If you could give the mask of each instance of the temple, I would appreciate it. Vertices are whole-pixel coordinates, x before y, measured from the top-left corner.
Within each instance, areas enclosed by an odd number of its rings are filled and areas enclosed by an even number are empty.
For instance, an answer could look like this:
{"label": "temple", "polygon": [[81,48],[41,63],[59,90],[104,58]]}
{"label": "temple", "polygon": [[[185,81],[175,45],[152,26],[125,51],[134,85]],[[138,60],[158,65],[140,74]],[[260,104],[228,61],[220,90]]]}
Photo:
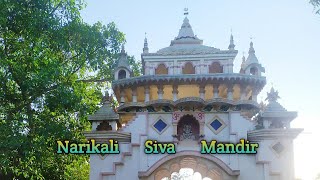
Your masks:
{"label": "temple", "polygon": [[[170,43],[170,45],[155,52],[149,52],[149,45],[146,37],[144,41],[143,51],[141,55],[143,75],[134,77],[123,45],[119,58],[117,66],[114,70],[114,80],[111,85],[119,106],[115,107],[111,104],[108,95],[104,98],[103,105],[96,113],[88,117],[92,124],[92,131],[84,133],[87,139],[93,139],[101,143],[113,139],[119,142],[120,154],[90,154],[90,179],[94,180],[99,179],[118,180],[122,179],[143,180],[189,179],[234,180],[294,180],[293,140],[303,129],[290,128],[290,122],[298,116],[296,112],[288,111],[277,102],[278,92],[272,88],[267,96],[268,104],[262,105],[257,102],[257,96],[266,84],[266,79],[263,75],[265,69],[256,56],[253,41],[249,45],[248,58],[243,57],[240,72],[234,72],[234,62],[238,52],[235,48],[234,37],[230,35],[230,44],[224,50],[204,45],[202,40],[195,35],[190,24],[189,19],[185,17],[178,34]],[[260,144],[256,154],[206,154],[200,153],[200,140],[237,143],[241,138]],[[172,154],[165,153],[151,154],[145,154],[145,144],[147,140],[174,144],[176,153]]]}

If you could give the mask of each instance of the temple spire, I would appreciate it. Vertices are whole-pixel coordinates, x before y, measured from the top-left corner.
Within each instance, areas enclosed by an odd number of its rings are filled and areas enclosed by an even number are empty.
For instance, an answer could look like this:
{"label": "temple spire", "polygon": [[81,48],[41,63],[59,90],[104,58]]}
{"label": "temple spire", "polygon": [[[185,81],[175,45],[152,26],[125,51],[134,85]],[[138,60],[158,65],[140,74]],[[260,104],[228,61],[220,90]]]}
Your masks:
{"label": "temple spire", "polygon": [[252,54],[256,53],[255,52],[253,45],[253,44],[252,40],[250,43],[249,54],[251,53]]}
{"label": "temple spire", "polygon": [[232,32],[230,38],[230,43],[228,49],[230,50],[234,50],[235,46],[233,37]]}
{"label": "temple spire", "polygon": [[148,42],[147,41],[146,32],[145,35],[144,44],[143,53],[149,53]]}
{"label": "temple spire", "polygon": [[247,53],[249,53],[248,57],[246,61],[246,64],[259,63],[257,58],[255,54],[255,50],[253,46],[253,42],[251,40],[250,45],[249,52]]}
{"label": "temple spire", "polygon": [[188,9],[189,8],[184,8],[184,15],[187,16],[189,14]]}
{"label": "temple spire", "polygon": [[280,98],[278,94],[278,91],[275,91],[273,87],[272,87],[269,93],[267,93],[267,97],[266,100],[268,100],[270,102],[275,102]]}
{"label": "temple spire", "polygon": [[109,103],[107,104],[109,104],[110,102],[110,98],[108,90],[108,88],[105,92],[105,94],[102,99],[102,103],[105,104]]}
{"label": "temple spire", "polygon": [[125,48],[123,43],[121,49],[121,54],[125,54]]}
{"label": "temple spire", "polygon": [[130,73],[131,71],[131,70],[127,54],[125,51],[125,48],[123,43],[122,45],[119,59],[118,60],[117,69],[122,68],[126,68]]}
{"label": "temple spire", "polygon": [[244,52],[243,54],[241,66],[241,68],[245,69],[244,68],[246,59],[245,58]]}

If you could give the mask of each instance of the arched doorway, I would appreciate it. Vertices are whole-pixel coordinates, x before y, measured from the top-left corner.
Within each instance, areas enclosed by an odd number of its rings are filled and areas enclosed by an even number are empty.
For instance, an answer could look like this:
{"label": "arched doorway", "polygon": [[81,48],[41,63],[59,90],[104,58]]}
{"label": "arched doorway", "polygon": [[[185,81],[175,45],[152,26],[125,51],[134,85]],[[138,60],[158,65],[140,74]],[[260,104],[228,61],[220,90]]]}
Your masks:
{"label": "arched doorway", "polygon": [[182,168],[178,171],[180,172],[174,172],[169,176],[171,177],[165,177],[160,180],[215,180],[208,177],[204,177],[198,172],[194,172],[196,171],[190,168]]}
{"label": "arched doorway", "polygon": [[139,176],[140,180],[190,180],[194,179],[199,180],[221,180],[225,179],[232,180],[236,180],[238,175],[240,174],[240,170],[233,170],[221,160],[213,156],[200,154],[199,152],[193,151],[183,151],[177,153],[173,155],[169,155],[161,159],[157,162],[152,165],[148,170],[143,172],[139,172]]}
{"label": "arched doorway", "polygon": [[189,139],[190,140],[198,140],[200,136],[200,127],[199,123],[195,117],[191,115],[187,114],[182,117],[181,118],[179,122],[178,121],[177,130],[178,140],[180,140],[180,141]]}

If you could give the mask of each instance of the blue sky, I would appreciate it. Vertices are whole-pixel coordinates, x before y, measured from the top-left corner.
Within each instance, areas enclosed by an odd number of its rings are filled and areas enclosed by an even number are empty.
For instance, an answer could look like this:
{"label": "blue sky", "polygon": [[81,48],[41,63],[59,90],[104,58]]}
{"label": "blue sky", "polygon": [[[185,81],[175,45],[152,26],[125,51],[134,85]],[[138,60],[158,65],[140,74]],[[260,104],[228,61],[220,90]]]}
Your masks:
{"label": "blue sky", "polygon": [[298,111],[299,117],[292,122],[292,126],[306,129],[295,141],[295,152],[296,176],[306,180],[313,179],[317,173],[320,173],[320,156],[315,148],[320,149],[320,144],[316,144],[320,138],[320,113],[319,109],[320,95],[320,73],[319,69],[320,61],[320,15],[316,15],[308,0],[284,0],[278,1],[226,0],[222,1],[214,0],[199,0],[195,1],[179,0],[173,0],[150,1],[151,0],[129,1],[122,0],[112,1],[90,0],[82,13],[83,20],[90,24],[100,21],[104,24],[114,21],[119,29],[126,34],[126,50],[128,54],[133,55],[139,60],[142,52],[144,36],[146,31],[148,39],[150,52],[154,52],[169,45],[171,40],[178,35],[178,31],[183,21],[183,9],[188,6],[190,23],[195,33],[199,38],[204,40],[204,44],[222,49],[227,49],[229,42],[231,28],[233,33],[237,50],[239,51],[234,68],[237,73],[239,69],[243,52],[247,55],[251,36],[253,41],[257,57],[266,70],[267,84],[258,99],[265,99],[266,92],[270,90],[272,83],[281,97],[279,101],[287,110]]}

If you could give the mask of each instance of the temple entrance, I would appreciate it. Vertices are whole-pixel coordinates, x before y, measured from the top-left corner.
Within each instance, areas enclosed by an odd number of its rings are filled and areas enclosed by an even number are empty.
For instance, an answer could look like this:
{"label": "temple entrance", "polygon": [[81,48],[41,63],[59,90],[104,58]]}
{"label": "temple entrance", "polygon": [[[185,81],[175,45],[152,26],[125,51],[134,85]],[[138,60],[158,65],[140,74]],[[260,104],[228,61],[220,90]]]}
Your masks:
{"label": "temple entrance", "polygon": [[179,152],[173,155],[169,155],[161,159],[157,162],[152,165],[147,171],[139,172],[139,176],[140,180],[194,180],[210,180],[236,180],[238,175],[241,173],[237,170],[231,170],[229,166],[219,159],[213,156],[209,155],[203,155],[196,151],[185,151],[183,152]]}
{"label": "temple entrance", "polygon": [[160,180],[215,180],[208,177],[204,177],[198,172],[194,172],[196,171],[190,168],[182,168],[178,171],[180,172],[173,172],[171,175],[171,177],[165,177]]}
{"label": "temple entrance", "polygon": [[190,115],[184,115],[180,120],[178,123],[177,128],[177,136],[180,141],[188,139],[191,140],[198,140],[200,135],[199,136],[200,130],[200,128],[199,123],[194,116]]}

